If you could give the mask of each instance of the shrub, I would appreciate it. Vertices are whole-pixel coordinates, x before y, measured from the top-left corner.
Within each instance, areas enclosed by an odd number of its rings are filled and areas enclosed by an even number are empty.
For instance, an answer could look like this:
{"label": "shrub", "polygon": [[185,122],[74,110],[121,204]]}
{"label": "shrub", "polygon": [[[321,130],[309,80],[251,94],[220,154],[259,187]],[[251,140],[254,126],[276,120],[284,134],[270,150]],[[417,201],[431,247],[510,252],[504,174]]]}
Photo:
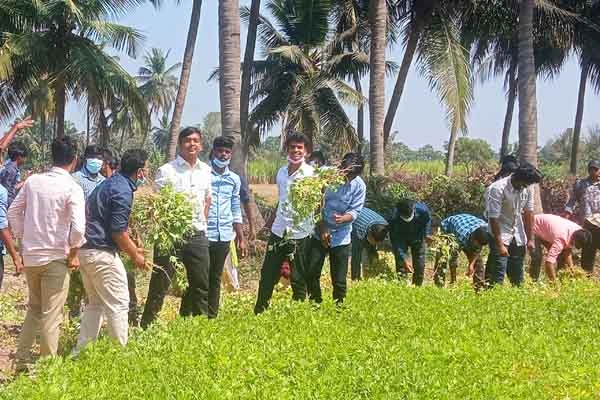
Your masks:
{"label": "shrub", "polygon": [[366,180],[367,192],[365,206],[379,213],[386,219],[390,219],[393,209],[399,200],[408,198],[409,199],[416,199],[417,195],[402,184],[385,177],[379,176],[371,176]]}
{"label": "shrub", "polygon": [[252,297],[227,297],[219,319],[210,321],[204,318],[179,319],[165,326],[158,325],[137,335],[124,350],[104,339],[85,349],[78,360],[55,359],[47,362],[39,369],[35,378],[22,377],[0,391],[0,398],[9,400],[100,399],[388,399],[544,399],[554,398],[591,399],[598,397],[600,351],[594,339],[600,324],[600,314],[589,311],[600,308],[600,289],[591,282],[569,282],[548,290],[537,286],[526,289],[499,288],[476,295],[468,284],[444,291],[434,287],[410,288],[396,282],[370,280],[352,287],[343,309],[337,309],[329,300],[317,309],[309,303],[295,303],[278,298],[270,310],[258,317],[252,315]]}
{"label": "shrub", "polygon": [[427,204],[435,215],[440,219],[454,214],[463,213],[468,213],[481,216],[485,208],[485,202],[484,198],[485,188],[485,180],[481,177],[448,177],[443,175],[439,175],[430,180],[426,186],[419,193],[419,199]]}

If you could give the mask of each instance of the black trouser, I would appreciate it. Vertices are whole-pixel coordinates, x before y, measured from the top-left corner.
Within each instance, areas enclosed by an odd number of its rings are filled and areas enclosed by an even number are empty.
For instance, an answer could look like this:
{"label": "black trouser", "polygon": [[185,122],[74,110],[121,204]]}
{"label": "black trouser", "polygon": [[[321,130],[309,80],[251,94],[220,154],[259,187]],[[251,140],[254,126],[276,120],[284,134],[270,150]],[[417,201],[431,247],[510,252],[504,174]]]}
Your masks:
{"label": "black trouser", "polygon": [[425,259],[427,246],[424,240],[415,240],[411,241],[400,241],[396,243],[393,243],[395,260],[396,262],[396,271],[399,276],[407,276],[409,272],[404,265],[404,261],[400,256],[400,252],[404,253],[404,257],[407,257],[409,248],[410,250],[413,269],[412,283],[417,286],[421,286],[424,280],[425,264]]}
{"label": "black trouser", "polygon": [[5,270],[4,259],[3,255],[1,253],[0,255],[0,290],[2,287],[3,279]]}
{"label": "black trouser", "polygon": [[254,310],[255,314],[263,312],[268,306],[275,286],[279,280],[281,275],[281,265],[288,258],[288,254],[293,253],[293,259],[290,263],[292,267],[291,276],[290,278],[294,300],[305,300],[307,289],[306,258],[310,243],[310,238],[306,238],[297,240],[290,240],[290,246],[285,248],[280,247],[283,239],[271,233],[261,271],[256,305]]}
{"label": "black trouser", "polygon": [[[204,232],[193,234],[176,252],[185,266],[188,283],[188,287],[185,291],[181,302],[180,315],[187,316],[208,315],[209,267],[210,258],[209,253],[209,244]],[[154,268],[150,281],[148,295],[141,321],[142,328],[148,327],[154,320],[162,307],[165,296],[176,270],[170,261],[170,255],[159,255],[155,249],[155,263],[162,268]]]}
{"label": "black trouser", "polygon": [[591,233],[592,237],[592,242],[585,246],[582,252],[582,268],[589,274],[593,273],[595,261],[597,250],[600,246],[600,227],[597,226],[587,221],[586,221],[583,228],[587,230]]}
{"label": "black trouser", "polygon": [[369,256],[369,260],[371,260],[378,255],[376,247],[371,244],[366,239],[362,240],[353,234],[352,233],[351,240],[351,278],[353,281],[360,280],[362,275],[362,260],[363,250],[366,250]]}
{"label": "black trouser", "polygon": [[128,290],[130,299],[129,304],[129,322],[131,325],[138,326],[138,313],[137,304],[138,302],[136,290],[136,277],[134,271],[127,271]]}
{"label": "black trouser", "polygon": [[221,279],[225,261],[230,250],[230,241],[225,242],[210,242],[209,247],[210,260],[209,279],[208,310],[208,318],[217,318],[220,302]]}
{"label": "black trouser", "polygon": [[[480,254],[482,248],[472,245],[462,248],[462,250],[467,258],[468,259],[472,257],[477,257],[474,268],[473,281],[473,286],[477,292],[485,286],[485,266]],[[446,267],[440,264],[441,260],[441,254],[437,252],[435,262],[434,283],[439,287],[445,286],[446,278]],[[460,251],[450,253],[449,265],[451,276],[451,283],[456,282],[456,271],[458,267],[458,259]]]}
{"label": "black trouser", "polygon": [[347,282],[348,264],[351,248],[350,244],[329,248],[323,246],[320,240],[313,238],[311,240],[309,256],[308,279],[307,284],[309,299],[313,300],[318,303],[322,303],[322,296],[320,284],[320,279],[322,270],[326,256],[329,255],[331,280],[333,288],[333,298],[336,303],[341,303],[345,299],[347,288]]}

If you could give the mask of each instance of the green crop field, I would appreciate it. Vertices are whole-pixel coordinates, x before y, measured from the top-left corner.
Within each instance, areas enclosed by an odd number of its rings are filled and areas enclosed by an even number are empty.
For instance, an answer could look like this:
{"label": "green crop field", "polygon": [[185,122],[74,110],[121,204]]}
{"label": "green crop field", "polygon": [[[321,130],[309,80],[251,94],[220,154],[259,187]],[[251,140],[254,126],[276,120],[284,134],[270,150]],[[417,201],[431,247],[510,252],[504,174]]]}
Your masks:
{"label": "green crop field", "polygon": [[258,317],[251,314],[252,297],[227,297],[222,315],[216,321],[200,318],[174,321],[138,334],[124,350],[106,341],[101,341],[84,352],[78,360],[53,360],[40,367],[35,378],[21,377],[0,392],[1,399],[240,399],[590,399],[600,397],[600,348],[597,343],[600,330],[600,288],[593,282],[567,282],[558,287],[530,286],[523,289],[500,288],[476,295],[466,283],[447,291],[433,287],[413,288],[397,282],[374,280],[352,286],[345,307],[337,309],[329,302],[318,308],[308,303],[294,304],[278,296],[270,311]]}

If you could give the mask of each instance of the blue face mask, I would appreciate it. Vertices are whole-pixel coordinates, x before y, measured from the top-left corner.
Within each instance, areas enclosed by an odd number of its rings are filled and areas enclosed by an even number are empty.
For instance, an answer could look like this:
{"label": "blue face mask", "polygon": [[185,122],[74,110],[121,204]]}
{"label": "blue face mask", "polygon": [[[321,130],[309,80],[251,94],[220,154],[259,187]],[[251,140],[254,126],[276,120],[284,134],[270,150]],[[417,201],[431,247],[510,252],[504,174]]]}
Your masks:
{"label": "blue face mask", "polygon": [[103,160],[94,158],[90,159],[86,159],[86,168],[90,173],[95,174],[99,173],[101,169],[103,164]]}
{"label": "blue face mask", "polygon": [[139,178],[135,181],[135,185],[137,189],[138,188],[144,184],[145,182],[145,177],[141,177],[143,178]]}
{"label": "blue face mask", "polygon": [[230,165],[230,160],[222,161],[217,158],[214,158],[212,161],[213,165],[217,168],[224,168]]}

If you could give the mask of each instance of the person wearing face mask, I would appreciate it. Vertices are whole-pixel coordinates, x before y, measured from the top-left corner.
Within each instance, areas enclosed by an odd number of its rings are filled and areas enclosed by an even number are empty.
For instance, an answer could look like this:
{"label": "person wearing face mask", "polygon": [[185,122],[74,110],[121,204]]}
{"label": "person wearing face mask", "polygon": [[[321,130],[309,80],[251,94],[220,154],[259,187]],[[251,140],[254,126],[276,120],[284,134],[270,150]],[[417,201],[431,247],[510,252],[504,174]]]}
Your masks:
{"label": "person wearing face mask", "polygon": [[81,328],[75,353],[89,342],[97,338],[104,315],[106,319],[108,330],[108,336],[125,345],[128,339],[129,290],[125,267],[119,256],[119,251],[127,254],[137,269],[145,269],[144,248],[137,246],[128,233],[128,224],[133,204],[134,192],[144,181],[149,169],[147,151],[135,149],[126,151],[122,157],[121,170],[95,189],[89,196],[87,203],[86,243],[80,251],[81,274],[88,301],[84,309],[81,321]]}
{"label": "person wearing face mask", "polygon": [[[254,310],[255,314],[259,314],[267,309],[275,286],[280,279],[285,262],[292,264],[290,277],[294,300],[305,300],[307,292],[307,255],[310,244],[310,236],[314,228],[313,219],[309,218],[296,225],[293,220],[294,213],[288,199],[290,187],[295,180],[314,175],[314,169],[304,161],[310,141],[305,135],[297,132],[287,134],[285,145],[288,155],[288,164],[278,171],[276,178],[279,200],[276,211],[264,227],[271,230],[264,261],[261,270],[257,299]],[[291,251],[293,255],[293,260],[288,259]]]}
{"label": "person wearing face mask", "polygon": [[[106,178],[100,173],[104,163],[104,156],[103,151],[98,145],[88,145],[84,152],[84,159],[83,164],[79,170],[72,174],[73,177],[83,190],[86,201],[97,186],[104,182]],[[69,310],[69,317],[72,319],[80,315],[84,293],[83,282],[79,271],[74,271],[71,276],[67,303]]]}
{"label": "person wearing face mask", "polygon": [[29,292],[27,315],[21,332],[16,356],[17,368],[25,367],[30,358],[30,350],[39,331],[41,356],[55,356],[57,352],[62,312],[67,296],[69,281],[69,271],[79,267],[78,251],[85,242],[86,216],[83,190],[70,176],[77,162],[77,141],[66,136],[54,140],[51,146],[53,166],[49,171],[29,177],[8,210],[8,221],[15,237],[22,240],[21,249]]}
{"label": "person wearing face mask", "polygon": [[486,202],[486,215],[488,219],[490,252],[486,263],[485,278],[487,285],[492,286],[503,283],[506,274],[512,285],[521,285],[523,278],[523,263],[527,248],[533,251],[535,247],[533,236],[534,214],[534,191],[532,185],[539,183],[542,178],[541,174],[532,164],[524,163],[517,168],[513,173],[492,183],[487,191]]}
{"label": "person wearing face mask", "polygon": [[[398,202],[394,210],[393,215],[390,221],[390,239],[393,249],[396,265],[396,271],[399,277],[405,277],[412,272],[412,283],[417,286],[421,286],[424,280],[425,260],[427,249],[427,243],[431,241],[432,235],[432,213],[428,206],[423,202],[404,199]],[[410,261],[408,258],[408,253],[410,249]]]}
{"label": "person wearing face mask", "polygon": [[[192,204],[193,210],[191,223],[194,231],[174,250],[179,256],[186,270],[188,281],[188,287],[183,296],[179,312],[182,317],[190,316],[209,315],[208,301],[209,293],[209,271],[210,265],[209,242],[207,236],[207,220],[211,202],[211,187],[212,175],[211,168],[205,163],[200,161],[198,157],[202,150],[202,133],[198,128],[188,127],[179,132],[179,154],[176,159],[160,167],[156,174],[155,185],[157,190],[169,184],[176,191],[187,195]],[[175,270],[174,266],[170,263],[171,254],[162,254],[155,250],[155,264],[161,268],[154,268],[150,281],[147,299],[141,321],[141,327],[145,329],[153,322],[161,308]]]}
{"label": "person wearing face mask", "polygon": [[219,136],[214,139],[211,155],[212,175],[212,184],[211,204],[208,216],[207,233],[209,244],[210,262],[209,271],[208,318],[217,318],[220,300],[221,278],[225,262],[230,248],[231,242],[234,238],[243,258],[246,254],[246,246],[242,226],[242,217],[240,201],[240,192],[241,184],[240,177],[228,168],[231,158],[234,141],[231,137]]}
{"label": "person wearing face mask", "polygon": [[96,187],[106,179],[100,172],[104,163],[104,157],[102,149],[96,145],[91,145],[86,147],[84,154],[85,159],[83,165],[80,170],[79,170],[72,175],[75,180],[83,189],[86,200]]}
{"label": "person wearing face mask", "polygon": [[325,193],[324,204],[321,214],[322,218],[315,230],[311,241],[309,257],[309,273],[308,286],[309,298],[317,303],[322,303],[320,280],[325,258],[329,258],[331,278],[333,289],[333,298],[336,304],[341,304],[346,297],[348,265],[351,249],[351,240],[352,224],[357,218],[364,205],[366,194],[366,185],[360,176],[364,169],[364,159],[359,153],[348,153],[343,158],[339,167],[340,174],[345,176],[346,182],[335,190],[328,189]]}

